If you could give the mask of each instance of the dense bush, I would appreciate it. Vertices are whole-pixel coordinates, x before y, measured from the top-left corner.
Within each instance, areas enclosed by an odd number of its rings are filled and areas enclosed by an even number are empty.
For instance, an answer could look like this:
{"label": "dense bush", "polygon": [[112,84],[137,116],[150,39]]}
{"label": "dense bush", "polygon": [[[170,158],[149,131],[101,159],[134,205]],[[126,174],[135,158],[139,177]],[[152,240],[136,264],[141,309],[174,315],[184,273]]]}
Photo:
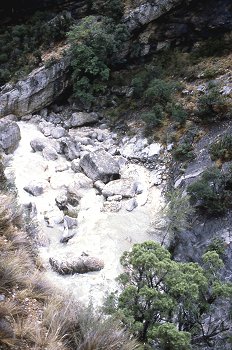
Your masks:
{"label": "dense bush", "polygon": [[193,151],[193,147],[192,144],[188,143],[189,142],[185,142],[180,144],[174,149],[173,154],[174,159],[175,159],[179,161],[183,161],[190,160],[195,158],[195,155]]}
{"label": "dense bush", "polygon": [[215,168],[211,168],[203,172],[203,173],[200,179],[188,186],[187,191],[190,196],[191,201],[193,205],[203,213],[207,215],[215,215],[213,216],[223,215],[226,211],[226,209],[230,207],[232,202],[232,181],[231,170],[227,173],[222,173],[219,169]]}
{"label": "dense bush", "polygon": [[[135,244],[130,252],[125,252],[120,260],[126,272],[119,276],[119,281],[121,285],[120,295],[111,295],[107,305],[109,312],[117,315],[128,329],[144,344],[146,349],[185,350],[191,349],[197,345],[201,348],[208,345],[213,347],[220,338],[225,346],[228,328],[226,323],[230,321],[230,312],[223,307],[225,302],[231,298],[232,288],[231,283],[223,283],[221,279],[220,270],[223,266],[223,262],[215,251],[208,252],[202,256],[203,264],[177,262],[171,259],[170,253],[163,247],[153,241]],[[223,318],[218,314],[217,301],[221,303]]]}
{"label": "dense bush", "polygon": [[91,2],[91,10],[96,13],[102,15],[113,18],[114,19],[118,19],[122,17],[123,13],[123,9],[124,9],[122,0],[97,0],[93,1],[89,1]]}
{"label": "dense bush", "polygon": [[229,104],[226,98],[220,94],[220,92],[218,88],[214,86],[210,86],[208,92],[199,98],[197,103],[198,111],[198,117],[204,122],[215,121],[224,117],[228,111],[229,107]]}
{"label": "dense bush", "polygon": [[163,108],[160,104],[156,104],[153,108],[152,111],[144,113],[141,116],[142,119],[146,124],[148,130],[160,125],[161,124],[164,117],[164,112]]}
{"label": "dense bush", "polygon": [[117,24],[108,18],[105,18],[98,22],[95,17],[90,16],[83,19],[80,24],[73,26],[71,30],[68,34],[69,41],[71,45],[72,63],[72,77],[74,94],[84,102],[84,103],[91,104],[97,95],[104,92],[107,86],[108,79],[109,81],[111,66],[117,63],[117,55],[128,35],[126,27],[121,24]]}
{"label": "dense bush", "polygon": [[164,105],[168,103],[171,99],[172,94],[176,87],[174,83],[159,79],[153,79],[149,84],[144,94],[144,96],[148,102],[149,104],[154,105],[157,103]]}
{"label": "dense bush", "polygon": [[231,161],[232,159],[232,135],[229,134],[222,137],[210,146],[209,151],[211,155],[211,159],[214,160],[221,159],[219,160],[226,161]]}
{"label": "dense bush", "polygon": [[182,125],[184,124],[187,118],[187,113],[185,109],[184,109],[182,105],[175,103],[171,103],[168,107],[167,109],[170,115],[172,120]]}
{"label": "dense bush", "polygon": [[37,12],[36,14],[23,24],[20,24],[15,26],[0,30],[0,61],[1,65],[0,74],[0,86],[6,82],[17,73],[20,74],[28,72],[41,62],[41,54],[40,49],[48,49],[57,42],[65,38],[65,34],[71,24],[71,20],[68,14],[64,13],[58,16],[52,13],[44,12]]}

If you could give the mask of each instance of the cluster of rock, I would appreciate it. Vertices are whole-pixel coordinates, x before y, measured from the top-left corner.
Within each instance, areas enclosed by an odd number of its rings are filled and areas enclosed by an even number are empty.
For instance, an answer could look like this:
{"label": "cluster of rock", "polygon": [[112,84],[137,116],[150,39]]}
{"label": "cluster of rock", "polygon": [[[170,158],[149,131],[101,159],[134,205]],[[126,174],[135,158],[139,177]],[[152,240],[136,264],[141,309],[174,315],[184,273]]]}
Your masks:
{"label": "cluster of rock", "polygon": [[[49,228],[63,227],[63,233],[60,242],[67,243],[78,231],[78,209],[81,201],[88,191],[95,191],[102,199],[102,212],[117,212],[122,209],[131,212],[138,206],[137,197],[149,190],[143,187],[138,175],[129,174],[124,171],[128,163],[135,162],[143,163],[149,167],[157,166],[157,160],[162,150],[161,144],[154,143],[149,145],[147,139],[137,136],[132,138],[126,137],[119,139],[117,135],[107,129],[106,125],[99,122],[100,118],[98,114],[78,112],[72,113],[67,119],[58,113],[42,113],[47,117],[43,119],[42,115],[26,116],[24,121],[18,122],[8,122],[8,118],[3,118],[2,123],[5,128],[3,134],[13,134],[15,129],[19,132],[11,144],[7,140],[3,145],[2,149],[6,151],[16,149],[20,136],[19,125],[27,125],[29,119],[29,124],[33,123],[39,137],[29,139],[31,151],[44,160],[44,178],[36,177],[22,188],[31,196],[31,202],[25,207],[32,215],[36,215],[37,210],[36,205],[37,198],[45,198],[49,190],[55,192],[54,205],[44,213],[44,221]],[[91,257],[86,258],[80,257],[75,262],[65,261],[51,258],[50,263],[53,269],[61,274],[92,271],[93,266],[96,261],[94,269],[98,270],[101,265],[98,261]],[[151,176],[150,186],[162,184],[162,167],[160,167],[160,175],[155,179]],[[145,205],[147,198],[144,194],[143,204],[140,199],[139,205]],[[49,172],[51,164],[54,171]]]}

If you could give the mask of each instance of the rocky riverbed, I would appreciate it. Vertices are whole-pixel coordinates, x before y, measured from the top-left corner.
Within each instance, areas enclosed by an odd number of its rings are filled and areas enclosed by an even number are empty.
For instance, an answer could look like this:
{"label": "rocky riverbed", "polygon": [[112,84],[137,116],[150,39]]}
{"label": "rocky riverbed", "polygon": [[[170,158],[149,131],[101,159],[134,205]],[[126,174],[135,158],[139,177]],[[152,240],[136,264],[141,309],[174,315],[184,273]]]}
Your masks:
{"label": "rocky riverbed", "polygon": [[123,251],[130,249],[134,243],[152,239],[162,241],[164,225],[161,213],[163,202],[162,192],[165,178],[165,164],[160,163],[165,151],[159,143],[148,144],[148,140],[142,136],[128,137],[120,137],[99,120],[98,115],[79,112],[72,114],[70,118],[62,121],[54,117],[45,119],[38,115],[16,122],[20,129],[21,139],[17,148],[12,155],[6,156],[7,160],[6,175],[14,184],[17,190],[19,203],[23,206],[25,215],[37,226],[35,237],[42,263],[46,269],[45,273],[55,287],[71,292],[81,301],[88,304],[91,300],[95,305],[100,305],[106,293],[118,289],[115,279],[122,270],[119,261]]}

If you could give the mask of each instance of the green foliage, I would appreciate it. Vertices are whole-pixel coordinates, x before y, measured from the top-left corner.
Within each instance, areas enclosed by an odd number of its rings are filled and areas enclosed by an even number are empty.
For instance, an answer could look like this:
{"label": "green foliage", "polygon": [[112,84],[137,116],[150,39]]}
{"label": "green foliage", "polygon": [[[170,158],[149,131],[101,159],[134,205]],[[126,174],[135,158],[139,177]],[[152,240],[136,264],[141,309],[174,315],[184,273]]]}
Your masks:
{"label": "green foliage", "polygon": [[31,70],[41,62],[41,56],[40,49],[47,49],[53,46],[57,42],[65,38],[65,34],[70,26],[71,22],[69,15],[65,12],[57,17],[54,13],[43,12],[38,12],[24,23],[9,27],[0,30],[0,61],[1,65],[0,80],[0,85],[6,83],[10,78],[15,76],[16,73],[24,71],[27,67]]}
{"label": "green foliage", "polygon": [[164,112],[163,108],[160,104],[156,104],[150,112],[144,113],[141,116],[142,120],[145,122],[148,130],[152,130],[152,128],[153,128],[160,125],[161,124],[164,117]]}
{"label": "green foliage", "polygon": [[72,75],[74,94],[81,99],[83,103],[91,104],[97,95],[104,92],[107,86],[107,82],[110,76],[111,65],[117,62],[115,57],[124,41],[126,40],[128,33],[125,26],[120,24],[116,25],[111,19],[104,19],[101,21],[97,21],[95,17],[90,16],[83,19],[79,25],[74,25],[68,35],[69,41],[71,45],[72,61],[71,63],[73,72]]}
{"label": "green foliage", "polygon": [[214,37],[210,38],[199,44],[199,45],[191,54],[192,60],[201,59],[204,57],[218,56],[222,56],[225,52],[225,50],[230,50],[232,42],[232,37],[224,35],[226,36],[222,37]]}
{"label": "green foliage", "polygon": [[145,92],[144,95],[149,104],[154,105],[157,103],[164,105],[170,101],[171,99],[172,94],[175,88],[176,87],[174,83],[166,81],[159,79],[154,79],[149,83],[148,87]]}
{"label": "green foliage", "polygon": [[211,155],[211,159],[215,161],[215,160],[219,159],[223,161],[231,161],[232,159],[232,136],[229,134],[226,135],[220,138],[214,143],[210,146],[209,151]]}
{"label": "green foliage", "polygon": [[216,337],[224,334],[227,329],[225,319],[216,319],[212,325],[211,318],[215,317],[215,302],[220,299],[220,303],[231,297],[232,289],[231,284],[221,282],[220,277],[220,270],[223,264],[216,251],[205,253],[203,257],[204,267],[196,263],[183,263],[172,260],[170,253],[156,242],[149,241],[141,244],[135,244],[131,252],[125,252],[120,259],[125,271],[118,279],[122,288],[121,293],[112,301],[113,297],[111,295],[111,312],[115,312],[128,329],[141,341],[164,350],[183,349],[191,349],[191,344],[213,344]]}
{"label": "green foliage", "polygon": [[157,78],[161,78],[163,74],[163,73],[162,69],[160,65],[154,65],[150,64],[145,66],[145,69],[136,74],[134,78],[132,80],[131,84],[133,88],[133,96],[136,98],[141,98],[144,96],[144,92],[148,87],[149,84],[152,79]]}
{"label": "green foliage", "polygon": [[174,324],[170,323],[165,323],[153,328],[149,333],[149,338],[153,339],[157,339],[157,341],[162,350],[191,350],[190,342],[191,338],[191,337],[190,333],[181,331],[178,331],[177,327]]}
{"label": "green foliage", "polygon": [[223,239],[219,238],[214,238],[210,244],[208,246],[206,251],[208,252],[209,251],[215,251],[221,258],[224,254],[225,250],[225,243]]}
{"label": "green foliage", "polygon": [[215,168],[211,168],[203,172],[201,178],[188,186],[187,191],[190,196],[191,201],[194,206],[203,213],[210,216],[213,215],[222,215],[225,213],[226,209],[230,207],[231,203],[232,195],[232,187],[231,170],[227,173],[222,173],[219,169]]}
{"label": "green foliage", "polygon": [[193,212],[192,206],[190,204],[189,200],[189,196],[185,194],[185,195],[178,189],[173,190],[168,193],[167,192],[166,198],[168,202],[167,206],[165,210],[165,216],[168,222],[168,232],[172,234],[175,234],[189,227],[189,218],[190,216]]}
{"label": "green foliage", "polygon": [[91,10],[96,13],[101,15],[115,19],[119,19],[122,17],[123,13],[123,9],[124,9],[122,0],[94,0],[96,1],[91,1]]}
{"label": "green foliage", "polygon": [[188,143],[189,142],[185,142],[180,144],[174,149],[173,154],[174,159],[178,160],[179,161],[185,161],[190,160],[195,158],[195,155],[193,151],[193,147],[192,144]]}
{"label": "green foliage", "polygon": [[170,113],[171,119],[180,124],[181,125],[183,125],[185,122],[187,118],[187,113],[181,104],[171,103],[168,107],[168,112]]}
{"label": "green foliage", "polygon": [[209,87],[209,91],[198,99],[197,105],[198,109],[198,117],[204,122],[216,121],[224,117],[228,111],[229,107],[229,104],[226,98],[220,94],[219,90],[217,87],[213,86],[214,87]]}

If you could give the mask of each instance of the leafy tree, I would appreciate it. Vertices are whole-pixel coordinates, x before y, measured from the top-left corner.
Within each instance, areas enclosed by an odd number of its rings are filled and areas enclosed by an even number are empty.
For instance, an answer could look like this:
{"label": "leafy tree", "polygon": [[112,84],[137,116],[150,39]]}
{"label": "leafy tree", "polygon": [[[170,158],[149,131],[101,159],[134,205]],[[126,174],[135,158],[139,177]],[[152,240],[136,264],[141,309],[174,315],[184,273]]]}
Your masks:
{"label": "leafy tree", "polygon": [[[218,334],[224,342],[228,331],[231,327],[229,316],[226,312],[227,308],[223,308],[223,302],[230,300],[232,293],[232,284],[221,282],[219,270],[223,267],[223,262],[215,251],[206,252],[203,257],[203,267],[196,263],[183,263],[172,260],[169,251],[152,240],[141,244],[135,244],[131,252],[125,252],[121,258],[121,263],[125,270],[118,278],[122,288],[121,293],[115,297],[111,297],[111,313],[114,312],[122,321],[127,328],[141,341],[163,350],[189,350],[193,344],[213,345]],[[216,311],[216,307],[219,302],[222,309]]]}
{"label": "leafy tree", "polygon": [[83,19],[80,24],[73,26],[71,31],[68,34],[69,41],[71,45],[72,61],[71,63],[73,71],[72,75],[74,94],[84,102],[91,103],[96,95],[105,91],[110,75],[111,66],[118,60],[115,57],[124,41],[126,40],[128,33],[125,26],[121,24],[116,25],[112,20],[106,18],[101,21],[97,21],[95,17],[90,16]]}
{"label": "leafy tree", "polygon": [[90,1],[91,3],[91,10],[101,15],[102,15],[116,19],[118,19],[122,17],[123,13],[123,1],[121,0],[93,0],[95,1]]}
{"label": "leafy tree", "polygon": [[221,172],[218,168],[214,167],[203,172],[200,179],[188,186],[187,191],[190,196],[191,201],[193,205],[203,213],[207,215],[223,215],[227,208],[231,207],[232,189],[232,185],[231,170],[226,173]]}

